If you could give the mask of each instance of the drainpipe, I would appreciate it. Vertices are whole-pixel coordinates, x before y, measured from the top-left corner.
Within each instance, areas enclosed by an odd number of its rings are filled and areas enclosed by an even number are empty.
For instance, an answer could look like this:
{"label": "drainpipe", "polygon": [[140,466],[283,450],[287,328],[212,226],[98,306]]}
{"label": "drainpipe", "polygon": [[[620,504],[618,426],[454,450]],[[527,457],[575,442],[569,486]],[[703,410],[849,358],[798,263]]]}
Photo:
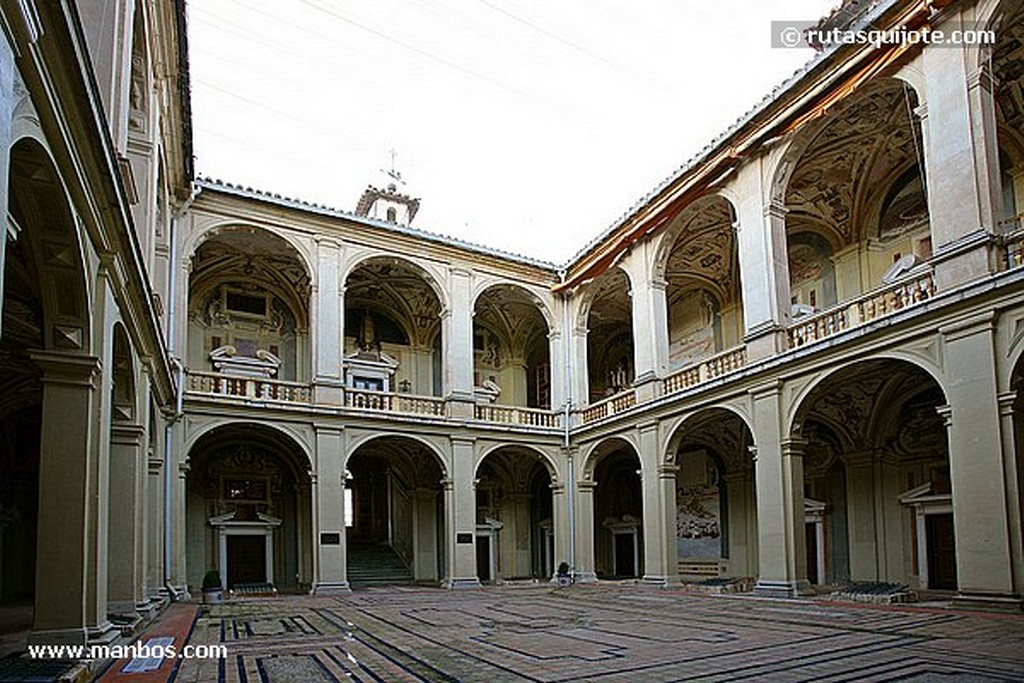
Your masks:
{"label": "drainpipe", "polygon": [[[570,327],[569,292],[564,290],[561,295],[563,303],[563,336],[564,370],[563,376],[564,386],[563,390],[564,394],[563,441],[567,459],[567,496],[568,514],[569,556],[568,561],[571,579],[575,581],[575,490],[574,460],[570,448],[570,427],[572,399],[572,380],[571,371],[572,349],[572,340]],[[563,268],[558,274],[561,283],[565,284],[566,272]]]}
{"label": "drainpipe", "polygon": [[170,244],[170,261],[168,277],[167,320],[166,343],[169,360],[175,371],[175,411],[171,419],[165,424],[164,447],[164,460],[165,470],[164,495],[164,586],[172,600],[176,600],[178,595],[172,584],[173,545],[172,540],[173,521],[172,514],[172,506],[174,474],[172,463],[172,435],[173,427],[181,418],[183,414],[184,366],[181,360],[175,355],[175,330],[177,302],[176,297],[176,290],[180,259],[180,251],[177,244],[179,223],[200,193],[202,188],[193,183],[190,195],[172,217],[169,236]]}

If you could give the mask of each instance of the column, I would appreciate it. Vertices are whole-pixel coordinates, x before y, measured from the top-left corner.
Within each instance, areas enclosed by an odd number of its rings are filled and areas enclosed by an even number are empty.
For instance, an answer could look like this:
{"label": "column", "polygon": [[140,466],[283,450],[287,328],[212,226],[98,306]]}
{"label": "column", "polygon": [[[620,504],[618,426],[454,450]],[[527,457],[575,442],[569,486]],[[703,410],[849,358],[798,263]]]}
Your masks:
{"label": "column", "polygon": [[158,451],[149,450],[147,454],[147,477],[145,502],[148,507],[147,516],[147,569],[146,584],[148,588],[148,598],[155,598],[163,587],[165,577],[164,570],[164,470],[165,462],[162,450],[165,442],[163,438],[164,427],[162,419],[156,419],[157,433],[154,442]]}
{"label": "column", "polygon": [[[13,86],[15,68],[13,52],[7,40],[0,40],[0,208],[6,216],[8,212],[9,170],[9,152],[11,145],[11,124],[17,100]],[[0,240],[0,274],[5,272],[6,245],[8,240],[8,229],[5,228]],[[0,314],[4,298],[4,278],[0,277]],[[4,332],[0,327],[0,333]]]}
{"label": "column", "polygon": [[952,487],[959,601],[970,604],[1020,609],[1020,587],[1014,583],[1011,547],[1015,541],[1010,532],[1010,504],[1005,495],[1007,489],[995,368],[1001,367],[995,352],[995,326],[991,315],[979,315],[973,320],[941,329],[946,351],[947,382],[944,388],[949,404],[949,460]]}
{"label": "column", "polygon": [[439,581],[437,560],[439,547],[437,536],[437,516],[436,511],[437,491],[433,489],[423,488],[414,489],[413,496],[414,511],[413,516],[413,534],[414,578],[420,580]]}
{"label": "column", "polygon": [[449,571],[444,585],[448,588],[455,589],[481,587],[476,568],[476,508],[474,439],[451,437],[452,457],[452,470],[451,485],[446,487],[446,517],[449,523],[448,534],[454,539],[449,547],[451,551],[448,557]]}
{"label": "column", "polygon": [[310,518],[313,501],[312,494],[312,484],[304,481],[295,484],[296,500],[296,525],[297,565],[298,583],[300,587],[312,584],[313,578],[311,551],[313,544],[313,532]]}
{"label": "column", "polygon": [[92,632],[107,629],[105,598],[99,606],[89,588],[99,579],[106,588],[106,575],[94,576],[95,567],[90,564],[90,548],[94,554],[97,542],[95,522],[97,501],[92,496],[91,484],[99,477],[99,453],[95,420],[96,387],[99,379],[99,361],[95,357],[41,351],[32,354],[32,361],[42,370],[43,398],[40,442],[39,509],[36,569],[35,617],[30,642],[44,644],[86,644]]}
{"label": "column", "polygon": [[128,614],[134,612],[138,603],[143,602],[144,598],[140,579],[144,525],[143,502],[138,484],[141,478],[143,460],[142,453],[145,430],[141,425],[115,423],[110,427],[110,483],[109,506],[113,514],[110,515],[108,544],[108,590],[109,610],[119,614]]}
{"label": "column", "polygon": [[[551,486],[552,504],[552,517],[553,553],[551,569],[553,573],[552,580],[557,572],[558,566],[563,562],[571,564],[569,560],[568,499],[566,484],[553,482]],[[542,552],[546,552],[546,548],[542,548]]]}
{"label": "column", "polygon": [[442,315],[444,373],[444,396],[451,402],[450,407],[453,417],[473,418],[474,389],[473,382],[473,339],[472,274],[469,270],[452,267],[449,272],[449,308]]}
{"label": "column", "polygon": [[597,483],[591,480],[581,480],[576,483],[577,490],[576,501],[576,520],[577,532],[575,536],[577,546],[575,555],[576,559],[575,580],[582,583],[597,582],[595,558],[594,517],[594,496]]}
{"label": "column", "polygon": [[932,49],[923,51],[921,57],[928,99],[916,112],[921,120],[922,138],[935,269],[936,286],[945,289],[987,275],[989,271],[988,237],[994,228],[995,208],[1001,202],[995,190],[998,186],[998,173],[992,79],[986,68],[970,73],[962,49]]}
{"label": "column", "polygon": [[550,409],[557,411],[564,408],[566,397],[566,377],[565,348],[563,344],[563,336],[561,330],[550,330],[548,335],[549,343],[549,361],[550,375],[549,379],[550,395]]}
{"label": "column", "polygon": [[728,547],[722,549],[728,555],[727,573],[732,576],[740,577],[756,575],[756,531],[750,530],[751,520],[756,521],[756,504],[753,499],[751,477],[747,471],[726,473],[723,478],[726,490],[727,508],[724,512],[726,518],[722,520],[727,527]]}
{"label": "column", "polygon": [[880,562],[876,540],[875,478],[875,454],[872,450],[846,454],[846,480],[847,522],[849,537],[849,553],[850,578],[855,581],[880,581],[881,577],[879,566]]}
{"label": "column", "polygon": [[572,326],[570,333],[570,337],[568,341],[570,345],[571,363],[570,375],[571,395],[574,407],[584,406],[590,403],[589,375],[587,337],[588,331],[584,323],[580,326]]}
{"label": "column", "polygon": [[313,594],[317,595],[348,592],[350,587],[347,580],[346,531],[344,513],[344,493],[346,456],[343,429],[339,427],[316,425],[316,476],[312,485],[312,494],[315,501],[314,539],[315,554]]}
{"label": "column", "polygon": [[[669,564],[677,564],[675,553],[668,554],[668,530],[667,525],[665,491],[669,475],[672,479],[671,486],[672,507],[674,511],[675,475],[677,468],[660,462],[658,443],[658,423],[653,421],[639,425],[639,438],[643,523],[644,583],[664,585],[669,581],[669,576],[677,574],[677,569],[670,571]],[[674,520],[671,526],[674,535],[675,525]]]}
{"label": "column", "polygon": [[804,521],[803,468],[802,458],[805,441],[795,438],[784,438],[782,432],[781,383],[771,383],[752,390],[754,410],[754,433],[758,441],[755,469],[757,492],[758,526],[759,578],[754,592],[763,595],[781,597],[792,597],[806,592],[809,588],[806,578],[806,545]]}
{"label": "column", "polygon": [[[1002,454],[1005,473],[1006,498],[1008,502],[1010,537],[1020,539],[1024,536],[1024,522],[1022,518],[1021,497],[1024,493],[1021,488],[1021,484],[1024,480],[1020,468],[1022,463],[1018,458],[1017,444],[1024,434],[1018,434],[1018,429],[1015,425],[1016,414],[1014,408],[1018,392],[1006,392],[998,396],[1000,415],[1002,446]],[[1020,587],[1024,585],[1024,547],[1019,543],[1010,543],[1012,560],[1014,585],[1020,592]]]}
{"label": "column", "polygon": [[319,235],[316,239],[317,251],[317,280],[312,293],[314,303],[311,309],[313,318],[310,325],[310,337],[313,348],[314,398],[316,402],[342,405],[344,380],[342,366],[344,331],[344,283],[340,282],[340,266],[342,255],[342,248],[339,241]]}
{"label": "column", "polygon": [[665,296],[666,281],[651,281],[644,264],[638,257],[630,269],[632,318],[635,377],[634,382],[637,392],[637,402],[643,402],[655,398],[660,392],[657,380],[664,370],[668,355],[667,306]]}
{"label": "column", "polygon": [[785,217],[787,212],[780,197],[765,203],[766,192],[761,179],[762,168],[758,163],[743,164],[739,169],[735,183],[741,199],[736,207],[738,220],[736,227],[744,320],[748,359],[753,360],[771,356],[787,347],[784,330],[790,319],[790,295]]}

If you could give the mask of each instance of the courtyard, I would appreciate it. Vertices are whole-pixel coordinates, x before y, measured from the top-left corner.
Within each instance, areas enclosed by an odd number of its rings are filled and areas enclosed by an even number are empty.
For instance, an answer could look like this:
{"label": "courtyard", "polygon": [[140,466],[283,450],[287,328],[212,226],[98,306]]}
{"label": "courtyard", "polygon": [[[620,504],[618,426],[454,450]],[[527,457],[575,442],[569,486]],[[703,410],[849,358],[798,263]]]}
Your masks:
{"label": "courtyard", "polygon": [[534,585],[497,587],[461,592],[422,588],[363,589],[340,597],[287,596],[236,600],[200,608],[189,643],[227,646],[227,659],[183,659],[173,679],[181,683],[214,681],[318,683],[322,681],[591,681],[767,680],[774,681],[1018,681],[1024,679],[1024,616],[961,612],[940,601],[895,607],[808,600],[775,600],[612,585],[561,588]]}

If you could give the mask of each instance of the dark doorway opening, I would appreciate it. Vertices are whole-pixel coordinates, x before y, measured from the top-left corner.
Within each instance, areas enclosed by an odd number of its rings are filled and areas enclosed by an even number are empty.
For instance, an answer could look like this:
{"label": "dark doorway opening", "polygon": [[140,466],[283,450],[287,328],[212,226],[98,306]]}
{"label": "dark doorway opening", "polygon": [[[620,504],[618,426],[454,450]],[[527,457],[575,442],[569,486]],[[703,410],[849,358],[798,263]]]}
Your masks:
{"label": "dark doorway opening", "polygon": [[266,572],[266,537],[262,535],[235,535],[227,537],[227,578],[228,588],[241,584],[262,583],[267,581]]}

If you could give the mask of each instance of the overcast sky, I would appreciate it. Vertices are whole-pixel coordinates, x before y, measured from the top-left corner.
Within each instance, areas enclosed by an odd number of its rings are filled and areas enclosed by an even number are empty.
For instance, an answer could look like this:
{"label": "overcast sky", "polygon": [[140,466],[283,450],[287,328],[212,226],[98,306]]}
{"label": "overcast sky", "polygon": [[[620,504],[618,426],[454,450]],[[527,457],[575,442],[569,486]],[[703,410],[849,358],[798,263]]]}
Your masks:
{"label": "overcast sky", "polygon": [[394,149],[396,166],[407,183],[400,189],[423,201],[412,226],[562,264],[814,55],[810,50],[771,49],[771,20],[815,20],[840,0],[221,0],[192,0],[188,3],[196,174],[351,211],[367,184],[384,185]]}

